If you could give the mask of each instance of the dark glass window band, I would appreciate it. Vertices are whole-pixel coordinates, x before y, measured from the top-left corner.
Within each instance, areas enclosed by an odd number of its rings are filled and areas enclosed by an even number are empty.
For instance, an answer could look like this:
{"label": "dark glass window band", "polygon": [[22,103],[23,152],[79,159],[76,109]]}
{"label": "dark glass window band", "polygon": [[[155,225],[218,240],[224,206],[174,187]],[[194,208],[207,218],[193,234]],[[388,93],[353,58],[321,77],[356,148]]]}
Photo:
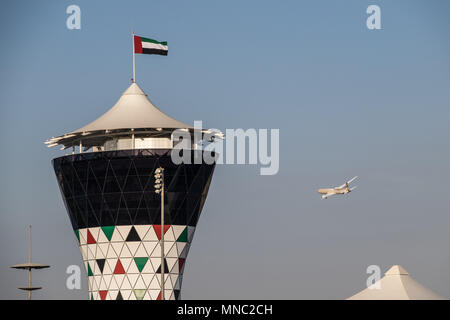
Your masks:
{"label": "dark glass window band", "polygon": [[[154,171],[160,166],[164,168],[166,189],[164,209],[165,213],[165,224],[196,226],[207,195],[214,170],[215,164],[184,164],[176,165],[172,162],[169,149],[140,149],[138,150],[124,150],[75,154],[56,158],[52,162],[65,205],[74,230],[82,228],[117,225],[160,224],[160,196],[154,192]],[[192,151],[192,163],[194,163],[194,157],[201,157],[205,151]]]}

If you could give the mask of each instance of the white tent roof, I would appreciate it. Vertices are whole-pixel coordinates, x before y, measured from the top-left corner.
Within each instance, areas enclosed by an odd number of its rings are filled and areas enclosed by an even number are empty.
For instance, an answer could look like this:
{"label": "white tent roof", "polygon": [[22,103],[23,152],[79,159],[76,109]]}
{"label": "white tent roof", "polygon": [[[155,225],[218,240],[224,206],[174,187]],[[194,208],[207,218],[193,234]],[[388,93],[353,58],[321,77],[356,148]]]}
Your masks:
{"label": "white tent roof", "polygon": [[125,133],[132,130],[143,130],[146,132],[154,132],[155,135],[160,136],[166,134],[170,135],[171,132],[177,129],[181,129],[194,130],[193,126],[181,122],[169,116],[160,110],[151,102],[143,91],[136,83],[132,83],[123,93],[113,107],[97,119],[81,128],[66,134],[46,140],[46,144],[50,147],[60,144],[65,148],[79,144],[82,140],[84,146],[97,145],[110,136],[119,132]]}
{"label": "white tent roof", "polygon": [[185,128],[187,129],[192,127],[167,115],[157,108],[148,98],[141,88],[137,84],[133,82],[130,86],[121,96],[115,105],[108,111],[97,119],[85,126],[71,133],[77,133],[101,130],[129,129],[150,128],[168,128],[172,129]]}
{"label": "white tent roof", "polygon": [[[444,298],[426,288],[410,277],[408,272],[402,267],[398,265],[394,265],[386,272],[384,277],[371,286],[356,294],[348,298],[348,300],[443,300]],[[380,287],[377,289],[377,284]]]}

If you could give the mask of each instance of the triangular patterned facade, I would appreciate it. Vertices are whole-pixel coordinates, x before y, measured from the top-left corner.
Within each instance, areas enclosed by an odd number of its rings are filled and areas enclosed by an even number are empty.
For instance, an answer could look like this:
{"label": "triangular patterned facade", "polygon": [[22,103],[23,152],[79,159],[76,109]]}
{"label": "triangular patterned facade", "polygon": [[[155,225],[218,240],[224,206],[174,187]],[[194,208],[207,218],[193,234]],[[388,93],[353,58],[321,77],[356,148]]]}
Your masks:
{"label": "triangular patterned facade", "polygon": [[[149,300],[161,298],[161,238],[164,231],[164,246],[165,270],[164,283],[166,299],[179,299],[184,267],[194,233],[209,186],[215,165],[176,165],[171,162],[169,150],[123,150],[115,152],[104,152],[77,154],[54,159],[53,163],[63,197],[81,253],[88,277],[89,297],[95,300],[124,299]],[[153,189],[153,171],[160,166],[164,166],[166,180],[165,226],[161,229],[160,199]]]}

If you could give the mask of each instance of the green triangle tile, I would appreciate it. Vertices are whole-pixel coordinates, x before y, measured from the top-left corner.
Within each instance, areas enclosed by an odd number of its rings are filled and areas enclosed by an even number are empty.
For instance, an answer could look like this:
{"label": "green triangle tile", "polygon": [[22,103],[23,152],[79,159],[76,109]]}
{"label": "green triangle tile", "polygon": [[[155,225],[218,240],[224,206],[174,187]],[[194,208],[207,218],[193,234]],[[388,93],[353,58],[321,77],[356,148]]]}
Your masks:
{"label": "green triangle tile", "polygon": [[148,257],[135,257],[134,260],[136,264],[139,271],[139,272],[143,272],[142,271],[145,265],[148,260]]}
{"label": "green triangle tile", "polygon": [[94,300],[93,295],[91,292],[91,300]]}
{"label": "green triangle tile", "polygon": [[80,241],[79,230],[77,229],[78,230],[74,230],[76,236],[78,240],[79,243]]}
{"label": "green triangle tile", "polygon": [[185,227],[185,228],[178,238],[177,241],[178,242],[187,242],[187,227]]}
{"label": "green triangle tile", "polygon": [[90,267],[89,262],[88,264],[88,276],[93,276],[93,273]]}
{"label": "green triangle tile", "polygon": [[143,300],[143,298],[145,294],[146,290],[144,289],[134,289],[134,292],[137,300]]}
{"label": "green triangle tile", "polygon": [[102,226],[101,228],[108,240],[110,241],[112,237],[115,227],[113,226]]}

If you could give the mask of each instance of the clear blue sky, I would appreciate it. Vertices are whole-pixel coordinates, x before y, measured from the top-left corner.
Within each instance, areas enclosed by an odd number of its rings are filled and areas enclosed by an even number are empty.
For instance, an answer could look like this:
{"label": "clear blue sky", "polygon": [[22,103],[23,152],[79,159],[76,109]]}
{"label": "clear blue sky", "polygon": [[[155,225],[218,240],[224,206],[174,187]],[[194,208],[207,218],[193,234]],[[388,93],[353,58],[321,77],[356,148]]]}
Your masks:
{"label": "clear blue sky", "polygon": [[[137,81],[158,107],[177,119],[189,123],[201,119],[208,128],[280,128],[280,174],[260,177],[258,166],[218,166],[187,262],[182,293],[184,299],[232,298],[343,299],[365,287],[367,265],[378,264],[384,272],[393,264],[402,264],[417,281],[450,299],[450,231],[450,19],[450,2],[445,0],[251,1],[2,1],[0,15],[1,52],[0,139],[0,298],[21,298],[25,295],[14,288],[26,283],[26,274],[7,267],[27,260],[27,225],[34,224],[34,260],[52,265],[51,269],[35,273],[35,283],[46,288],[35,295],[42,299],[87,299],[87,280],[79,291],[65,289],[66,266],[82,263],[50,162],[60,151],[45,148],[44,140],[83,126],[109,109],[128,86],[131,75],[131,29],[137,34],[169,42],[169,56],[137,56]],[[349,196],[321,201],[316,188],[336,184],[358,174],[358,189]],[[369,31],[366,27],[366,8],[371,4],[380,4],[382,30]],[[81,6],[81,30],[66,29],[66,7],[72,3]]]}

